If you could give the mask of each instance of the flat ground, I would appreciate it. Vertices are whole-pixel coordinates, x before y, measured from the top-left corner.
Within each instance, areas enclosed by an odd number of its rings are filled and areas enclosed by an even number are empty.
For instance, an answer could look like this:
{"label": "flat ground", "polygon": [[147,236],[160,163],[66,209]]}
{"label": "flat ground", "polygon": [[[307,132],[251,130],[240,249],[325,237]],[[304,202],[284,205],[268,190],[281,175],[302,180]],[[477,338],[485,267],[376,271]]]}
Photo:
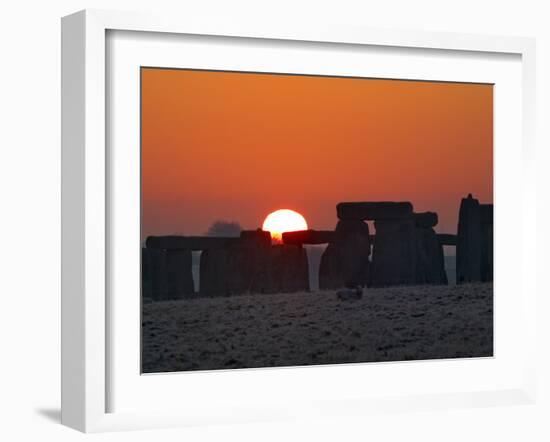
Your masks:
{"label": "flat ground", "polygon": [[424,286],[366,289],[361,300],[353,301],[339,301],[334,291],[306,292],[289,294],[253,295],[160,302],[144,305],[142,319],[143,373],[157,372],[346,363],[493,356],[493,288],[491,283],[454,286]]}

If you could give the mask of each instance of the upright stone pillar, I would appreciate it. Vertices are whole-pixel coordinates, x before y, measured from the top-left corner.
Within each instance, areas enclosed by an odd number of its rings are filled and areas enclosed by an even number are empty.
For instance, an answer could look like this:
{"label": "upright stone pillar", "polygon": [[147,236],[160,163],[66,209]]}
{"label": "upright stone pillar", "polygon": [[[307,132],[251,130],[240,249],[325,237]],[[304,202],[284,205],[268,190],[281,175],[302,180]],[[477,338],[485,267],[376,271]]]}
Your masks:
{"label": "upright stone pillar", "polygon": [[268,267],[269,252],[271,245],[271,237],[269,233],[261,230],[241,232],[240,243],[227,249],[226,292],[229,294],[262,293],[266,291],[266,287],[268,276]]}
{"label": "upright stone pillar", "polygon": [[181,299],[194,294],[194,285],[192,275],[192,262],[190,250],[169,250],[142,248],[142,296],[156,301]]}
{"label": "upright stone pillar", "polygon": [[309,290],[309,271],[307,253],[305,249],[300,245],[281,244],[272,246],[269,251],[268,266],[268,280],[265,291],[269,293],[289,293]]}
{"label": "upright stone pillar", "polygon": [[166,250],[144,248],[142,251],[142,296],[151,298],[152,300],[159,301],[164,300],[167,295],[168,283],[167,279],[166,254]]}
{"label": "upright stone pillar", "polygon": [[326,248],[321,258],[319,274],[319,284],[321,289],[335,289],[343,287],[354,287],[367,285],[369,278],[369,272],[370,240],[368,224],[360,220],[339,220],[334,233],[334,239]]}
{"label": "upright stone pillar", "polygon": [[166,250],[166,290],[164,299],[175,300],[191,296],[194,294],[194,285],[192,273],[192,255],[190,250]]}
{"label": "upright stone pillar", "polygon": [[493,280],[493,204],[480,204],[481,234],[482,241],[481,242],[481,281],[485,282]]}
{"label": "upright stone pillar", "polygon": [[200,279],[199,288],[200,294],[206,296],[218,296],[227,294],[227,279],[228,267],[227,263],[228,257],[228,248],[213,248],[209,249],[203,250],[200,256],[199,270],[200,274],[199,279]]}
{"label": "upright stone pillar", "polygon": [[482,262],[482,231],[481,214],[479,202],[469,194],[467,198],[462,199],[459,212],[456,259],[457,284],[482,280],[481,274]]}
{"label": "upright stone pillar", "polygon": [[374,287],[380,287],[398,285],[408,285],[415,284],[417,279],[416,269],[417,261],[417,247],[415,223],[412,216],[408,218],[375,220],[375,226],[376,232],[373,250],[373,255],[371,285]]}
{"label": "upright stone pillar", "polygon": [[414,214],[415,225],[416,231],[415,231],[417,251],[416,262],[416,283],[421,284],[447,284],[447,276],[445,270],[443,247],[436,234],[433,228],[438,223],[438,217],[436,213],[430,212]]}
{"label": "upright stone pillar", "polygon": [[151,250],[146,248],[147,247],[142,247],[141,252],[141,293],[143,298],[148,298],[153,299],[153,278],[151,254]]}
{"label": "upright stone pillar", "polygon": [[200,293],[209,296],[222,296],[249,293],[260,293],[268,291],[268,274],[269,254],[271,246],[271,240],[269,232],[257,231],[243,231],[238,242],[222,248],[215,248],[204,250],[201,255],[200,266]]}

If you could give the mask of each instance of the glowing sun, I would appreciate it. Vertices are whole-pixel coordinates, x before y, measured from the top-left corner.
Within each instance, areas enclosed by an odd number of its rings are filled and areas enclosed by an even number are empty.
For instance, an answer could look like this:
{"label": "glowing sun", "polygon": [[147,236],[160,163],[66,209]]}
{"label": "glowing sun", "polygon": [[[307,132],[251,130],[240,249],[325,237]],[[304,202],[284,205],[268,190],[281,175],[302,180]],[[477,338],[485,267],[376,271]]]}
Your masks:
{"label": "glowing sun", "polygon": [[265,231],[270,231],[272,242],[277,243],[282,243],[282,234],[285,232],[307,230],[308,228],[305,218],[297,212],[287,209],[280,209],[269,214],[265,219],[262,228]]}

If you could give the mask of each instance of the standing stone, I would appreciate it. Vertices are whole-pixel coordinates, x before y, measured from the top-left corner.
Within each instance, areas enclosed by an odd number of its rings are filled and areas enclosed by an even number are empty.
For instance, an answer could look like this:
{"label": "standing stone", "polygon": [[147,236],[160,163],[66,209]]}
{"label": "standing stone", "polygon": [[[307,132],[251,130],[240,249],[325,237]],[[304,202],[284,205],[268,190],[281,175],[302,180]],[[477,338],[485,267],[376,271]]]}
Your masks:
{"label": "standing stone", "polygon": [[475,281],[481,281],[482,253],[482,234],[481,212],[479,202],[469,194],[467,198],[462,199],[459,212],[456,259],[457,284]]}
{"label": "standing stone", "polygon": [[241,237],[241,243],[237,246],[228,248],[227,252],[226,291],[228,295],[251,293],[261,293],[266,291],[266,285],[268,277],[268,265],[269,253],[271,246],[271,237],[269,232],[258,231],[242,232]]}
{"label": "standing stone", "polygon": [[289,293],[309,290],[309,275],[308,260],[306,251],[302,246],[282,244],[272,246],[269,251],[268,272],[268,279],[265,291],[269,293]]}
{"label": "standing stone", "polygon": [[151,252],[149,248],[142,247],[141,252],[141,290],[142,298],[146,298],[153,299],[153,282]]}
{"label": "standing stone", "polygon": [[169,250],[142,248],[142,296],[156,301],[181,299],[194,293],[194,287],[192,275],[192,262],[190,250]]}
{"label": "standing stone", "polygon": [[481,242],[481,281],[485,282],[493,280],[493,204],[480,204],[481,234],[482,241]]}
{"label": "standing stone", "polygon": [[215,248],[204,250],[201,255],[200,268],[200,294],[207,296],[225,296],[252,293],[283,293],[309,290],[309,281],[307,253],[302,246],[285,244],[272,246],[270,233],[258,229],[254,231],[243,231],[238,244],[222,248]]}
{"label": "standing stone", "polygon": [[229,290],[231,294],[249,293],[261,293],[266,291],[266,282],[268,278],[268,265],[269,253],[271,246],[271,236],[269,232],[258,229],[254,231],[242,231],[240,237],[241,241],[239,245],[230,249],[229,258],[229,273],[228,277],[229,285]]}
{"label": "standing stone", "polygon": [[484,244],[482,251],[484,253],[485,259],[483,262],[484,266],[482,266],[482,281],[493,281],[493,255],[494,251],[493,236],[493,223],[488,225],[484,226],[483,232]]}
{"label": "standing stone", "polygon": [[204,250],[201,255],[200,268],[200,294],[210,296],[224,296],[248,293],[260,293],[268,291],[268,270],[271,241],[270,234],[261,230],[255,231],[242,231],[239,243],[223,248],[215,248]]}
{"label": "standing stone", "polygon": [[166,250],[156,249],[142,248],[142,297],[146,297],[156,301],[164,300],[166,296],[167,292],[166,259]]}
{"label": "standing stone", "polygon": [[416,283],[421,284],[448,284],[445,268],[443,249],[442,243],[433,228],[438,222],[438,215],[434,212],[414,213],[416,245],[417,249],[416,262]]}
{"label": "standing stone", "polygon": [[166,291],[164,299],[176,300],[184,298],[194,294],[194,285],[192,273],[192,255],[191,250],[166,250]]}
{"label": "standing stone", "polygon": [[334,235],[334,241],[327,246],[321,258],[319,274],[319,284],[321,289],[337,289],[343,287],[350,287],[365,286],[369,279],[369,272],[370,240],[368,225],[362,221],[358,220],[340,220],[337,224]]}
{"label": "standing stone", "polygon": [[200,281],[199,285],[200,295],[211,296],[227,295],[227,274],[228,268],[227,264],[228,258],[228,249],[224,248],[213,248],[201,251],[199,269],[200,273],[199,279]]}
{"label": "standing stone", "polygon": [[375,240],[373,250],[373,255],[371,285],[375,287],[382,287],[386,286],[414,284],[417,280],[416,267],[417,245],[415,232],[416,228],[413,216],[407,219],[380,220],[376,220],[374,225],[376,230]]}
{"label": "standing stone", "polygon": [[443,247],[436,234],[433,228],[430,227],[426,228],[417,226],[415,234],[416,238],[417,253],[416,260],[416,283],[421,284],[448,284],[447,277],[445,270],[445,264],[444,260]]}

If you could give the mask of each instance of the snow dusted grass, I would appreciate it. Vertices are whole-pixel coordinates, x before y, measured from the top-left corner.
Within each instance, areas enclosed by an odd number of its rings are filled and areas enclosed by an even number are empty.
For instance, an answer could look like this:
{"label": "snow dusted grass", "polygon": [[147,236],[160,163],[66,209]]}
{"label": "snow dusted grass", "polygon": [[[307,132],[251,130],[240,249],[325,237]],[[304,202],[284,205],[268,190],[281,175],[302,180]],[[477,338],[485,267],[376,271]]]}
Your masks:
{"label": "snow dusted grass", "polygon": [[362,299],[355,301],[339,301],[334,291],[307,292],[288,294],[262,294],[215,298],[204,298],[147,304],[143,306],[142,326],[143,372],[157,372],[346,363],[493,356],[493,289],[491,283],[454,286],[424,286],[366,289]]}

